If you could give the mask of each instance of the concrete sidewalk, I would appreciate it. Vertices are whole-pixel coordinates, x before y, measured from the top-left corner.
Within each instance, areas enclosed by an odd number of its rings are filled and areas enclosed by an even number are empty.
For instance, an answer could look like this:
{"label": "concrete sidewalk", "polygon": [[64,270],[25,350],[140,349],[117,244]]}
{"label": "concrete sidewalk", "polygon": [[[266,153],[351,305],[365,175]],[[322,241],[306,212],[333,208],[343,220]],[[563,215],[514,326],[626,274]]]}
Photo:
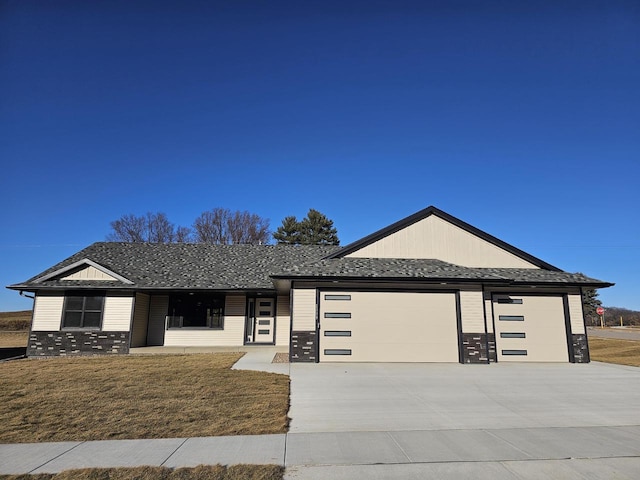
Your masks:
{"label": "concrete sidewalk", "polygon": [[[346,477],[363,476],[366,471],[375,470],[395,475],[401,472],[429,472],[442,469],[445,464],[460,464],[453,472],[475,472],[476,467],[494,474],[496,469],[503,470],[503,475],[493,478],[517,478],[496,463],[541,462],[547,465],[558,465],[565,460],[583,460],[590,465],[598,462],[599,468],[621,477],[618,462],[636,472],[635,479],[640,471],[640,426],[616,427],[547,428],[525,429],[462,430],[369,432],[297,433],[274,435],[76,442],[0,445],[0,474],[54,473],[73,468],[122,467],[145,465],[174,467],[192,467],[202,464],[279,464],[287,467],[289,478],[327,478],[327,467],[341,467],[334,472],[343,472]],[[570,462],[562,467],[565,471],[580,470],[585,462]]]}

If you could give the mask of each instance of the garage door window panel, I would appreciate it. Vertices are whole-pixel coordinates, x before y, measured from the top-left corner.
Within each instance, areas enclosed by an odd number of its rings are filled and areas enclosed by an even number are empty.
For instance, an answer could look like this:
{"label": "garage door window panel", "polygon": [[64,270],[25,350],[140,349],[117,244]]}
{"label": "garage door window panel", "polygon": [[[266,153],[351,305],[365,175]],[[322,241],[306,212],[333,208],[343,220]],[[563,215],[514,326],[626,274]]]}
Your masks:
{"label": "garage door window panel", "polygon": [[351,295],[337,294],[325,294],[324,297],[325,300],[334,301],[350,301],[351,299]]}
{"label": "garage door window panel", "polygon": [[338,318],[343,319],[350,319],[351,317],[351,313],[343,312],[325,312],[324,314],[324,318],[330,319],[334,319]]}
{"label": "garage door window panel", "polygon": [[516,321],[521,322],[519,321],[524,321],[525,319],[523,315],[499,315],[499,321]]}
{"label": "garage door window panel", "polygon": [[328,331],[324,331],[324,336],[327,337],[351,337],[352,332],[350,331],[326,330]]}

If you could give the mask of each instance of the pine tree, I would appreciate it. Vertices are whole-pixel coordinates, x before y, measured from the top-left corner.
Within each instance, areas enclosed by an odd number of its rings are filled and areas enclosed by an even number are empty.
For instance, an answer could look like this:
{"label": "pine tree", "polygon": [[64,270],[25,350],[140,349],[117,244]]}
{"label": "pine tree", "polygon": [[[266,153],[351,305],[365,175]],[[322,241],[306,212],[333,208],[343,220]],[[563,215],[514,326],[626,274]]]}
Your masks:
{"label": "pine tree", "polygon": [[282,222],[282,224],[273,235],[275,240],[280,244],[324,245],[339,245],[339,241],[336,228],[333,225],[333,221],[329,219],[322,213],[314,209],[310,209],[306,217],[298,222],[295,216],[288,216]]}
{"label": "pine tree", "polygon": [[273,235],[274,238],[278,244],[300,244],[300,225],[295,216],[287,216],[282,220],[282,224]]}
{"label": "pine tree", "polygon": [[590,288],[584,288],[582,291],[582,301],[583,313],[586,320],[587,318],[587,323],[594,325],[599,322],[598,314],[597,316],[596,311],[597,307],[602,306],[602,302],[597,298],[599,294],[596,289]]}

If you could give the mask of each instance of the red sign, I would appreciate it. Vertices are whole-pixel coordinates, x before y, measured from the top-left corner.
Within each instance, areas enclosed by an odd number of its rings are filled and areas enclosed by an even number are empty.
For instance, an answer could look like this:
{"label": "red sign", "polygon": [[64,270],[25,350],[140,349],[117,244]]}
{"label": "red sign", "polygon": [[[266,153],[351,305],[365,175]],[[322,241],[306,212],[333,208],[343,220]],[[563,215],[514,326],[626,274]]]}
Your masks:
{"label": "red sign", "polygon": [[602,307],[597,307],[596,312],[599,315],[603,315],[605,311],[606,310]]}

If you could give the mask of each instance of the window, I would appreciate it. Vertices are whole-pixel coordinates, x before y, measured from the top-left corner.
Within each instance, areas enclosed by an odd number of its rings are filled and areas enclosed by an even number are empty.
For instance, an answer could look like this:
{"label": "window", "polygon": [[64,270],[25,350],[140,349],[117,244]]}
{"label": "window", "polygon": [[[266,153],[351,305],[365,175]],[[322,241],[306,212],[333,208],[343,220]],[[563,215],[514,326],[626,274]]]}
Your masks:
{"label": "window", "polygon": [[526,334],[525,333],[513,332],[501,332],[500,335],[501,338],[526,338]]}
{"label": "window", "polygon": [[328,312],[324,313],[324,318],[351,318],[351,313],[337,313]]}
{"label": "window", "polygon": [[509,356],[526,356],[527,354],[527,350],[502,350],[502,355]]}
{"label": "window", "polygon": [[325,355],[351,355],[352,353],[351,349],[325,349],[324,352]]}
{"label": "window", "polygon": [[333,294],[325,294],[324,297],[325,300],[331,300],[350,301],[351,299],[351,295]]}
{"label": "window", "polygon": [[81,294],[66,294],[63,315],[63,328],[96,329],[100,329],[104,302],[104,294],[94,292],[88,295],[84,292]]}
{"label": "window", "polygon": [[224,295],[198,294],[172,294],[169,299],[169,309],[167,317],[167,328],[204,328],[223,329],[224,325],[224,303],[225,299]]}
{"label": "window", "polygon": [[339,331],[333,330],[331,331],[324,331],[324,336],[329,337],[351,337],[351,331]]}
{"label": "window", "polygon": [[497,303],[502,304],[523,304],[523,300],[520,298],[500,297],[498,298],[497,299]]}
{"label": "window", "polygon": [[520,315],[499,315],[499,321],[524,321],[524,316]]}

